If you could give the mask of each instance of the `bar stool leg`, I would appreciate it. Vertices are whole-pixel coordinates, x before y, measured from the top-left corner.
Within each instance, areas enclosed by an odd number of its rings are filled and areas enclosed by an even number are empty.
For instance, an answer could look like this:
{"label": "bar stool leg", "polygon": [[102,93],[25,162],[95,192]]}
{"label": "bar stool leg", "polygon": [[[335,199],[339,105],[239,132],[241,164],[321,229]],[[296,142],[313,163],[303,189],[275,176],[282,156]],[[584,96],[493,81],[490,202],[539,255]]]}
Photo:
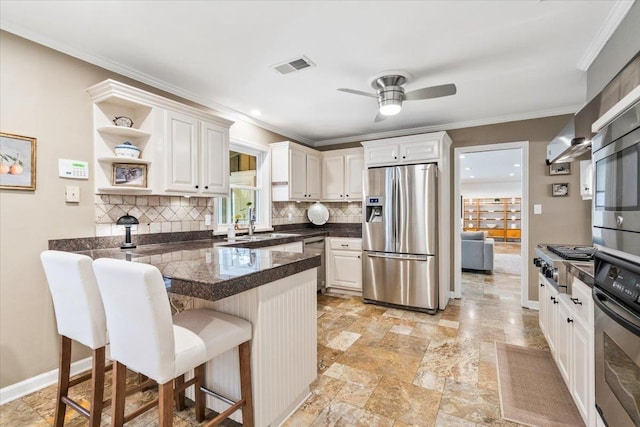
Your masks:
{"label": "bar stool leg", "polygon": [[173,381],[171,380],[166,383],[159,385],[159,427],[171,427],[173,422],[173,408],[174,394]]}
{"label": "bar stool leg", "polygon": [[249,341],[242,343],[239,347],[240,374],[241,388],[241,397],[245,402],[242,408],[243,427],[254,427],[252,392],[251,370],[250,355],[251,350]]}
{"label": "bar stool leg", "polygon": [[126,376],[127,370],[126,366],[114,360],[114,365],[112,375],[113,375],[112,396],[112,426],[117,427],[123,426],[124,422],[126,383]]}
{"label": "bar stool leg", "polygon": [[91,386],[92,390],[90,402],[90,410],[89,427],[99,427],[101,423],[101,415],[104,405],[104,392],[105,370],[105,347],[101,347],[93,351]]}
{"label": "bar stool leg", "polygon": [[200,422],[204,421],[205,415],[205,403],[206,395],[200,388],[204,386],[205,370],[205,363],[194,368],[194,375],[196,378],[196,382],[194,386],[195,406],[195,412],[196,420]]}
{"label": "bar stool leg", "polygon": [[[183,390],[176,393],[176,400],[175,405],[177,411],[181,411],[186,408],[185,395],[185,391]],[[184,385],[185,379],[184,375],[180,375],[179,377],[175,378],[175,389],[180,390]]]}
{"label": "bar stool leg", "polygon": [[63,427],[64,423],[66,409],[66,405],[61,399],[68,396],[71,358],[71,339],[65,336],[60,335],[59,369],[56,408],[54,419],[54,427]]}

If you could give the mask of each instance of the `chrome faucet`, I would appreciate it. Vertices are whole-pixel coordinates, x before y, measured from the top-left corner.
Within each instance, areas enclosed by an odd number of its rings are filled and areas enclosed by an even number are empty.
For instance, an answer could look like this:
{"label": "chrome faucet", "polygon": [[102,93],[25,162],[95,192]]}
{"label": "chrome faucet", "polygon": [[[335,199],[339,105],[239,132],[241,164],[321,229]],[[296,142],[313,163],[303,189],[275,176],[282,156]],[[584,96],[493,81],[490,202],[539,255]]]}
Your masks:
{"label": "chrome faucet", "polygon": [[255,230],[255,219],[256,221],[254,209],[253,207],[249,207],[248,212],[249,222],[249,226],[248,231],[249,235],[253,235],[253,234]]}

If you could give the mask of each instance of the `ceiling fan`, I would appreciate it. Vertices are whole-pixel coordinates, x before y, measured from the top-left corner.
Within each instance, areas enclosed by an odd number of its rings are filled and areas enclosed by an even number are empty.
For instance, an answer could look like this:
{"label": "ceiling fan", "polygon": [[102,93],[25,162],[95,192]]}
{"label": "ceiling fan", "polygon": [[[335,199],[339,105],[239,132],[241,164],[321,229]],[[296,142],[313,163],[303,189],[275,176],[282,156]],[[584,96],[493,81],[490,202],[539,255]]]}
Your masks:
{"label": "ceiling fan", "polygon": [[381,73],[371,79],[370,84],[377,92],[375,94],[347,88],[339,88],[338,91],[359,95],[377,98],[379,107],[379,111],[373,122],[378,122],[383,120],[390,116],[398,114],[402,107],[402,102],[406,100],[421,100],[448,96],[456,94],[457,90],[455,84],[447,84],[422,88],[405,93],[403,86],[411,77],[407,72],[393,70]]}

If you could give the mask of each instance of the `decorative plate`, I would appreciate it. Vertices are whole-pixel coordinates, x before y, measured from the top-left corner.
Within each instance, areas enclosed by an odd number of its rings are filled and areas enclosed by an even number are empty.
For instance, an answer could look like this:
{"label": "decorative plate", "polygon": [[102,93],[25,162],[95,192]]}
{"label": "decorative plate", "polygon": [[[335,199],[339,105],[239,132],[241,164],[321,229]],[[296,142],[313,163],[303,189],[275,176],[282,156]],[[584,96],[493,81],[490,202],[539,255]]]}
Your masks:
{"label": "decorative plate", "polygon": [[133,126],[133,121],[131,118],[123,116],[118,116],[113,119],[113,122],[116,126],[131,127]]}
{"label": "decorative plate", "polygon": [[315,202],[308,210],[307,215],[310,221],[315,225],[324,225],[327,221],[329,217],[329,213],[328,209],[324,205],[319,202]]}

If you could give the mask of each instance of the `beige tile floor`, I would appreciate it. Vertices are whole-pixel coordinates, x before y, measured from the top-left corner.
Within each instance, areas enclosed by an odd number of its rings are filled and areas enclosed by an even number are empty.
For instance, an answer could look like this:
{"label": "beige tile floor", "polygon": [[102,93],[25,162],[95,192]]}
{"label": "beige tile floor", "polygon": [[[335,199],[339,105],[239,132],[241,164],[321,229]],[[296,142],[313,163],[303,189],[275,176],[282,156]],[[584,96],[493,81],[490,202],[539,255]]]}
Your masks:
{"label": "beige tile floor", "polygon": [[[492,426],[518,426],[501,418],[500,413],[494,344],[495,340],[531,347],[547,349],[546,342],[538,327],[538,312],[520,308],[519,274],[517,265],[519,244],[496,244],[496,269],[493,275],[463,273],[463,298],[454,301],[443,311],[433,315],[363,304],[359,298],[327,294],[318,297],[318,377],[312,385],[312,394],[284,424],[289,427],[308,426],[426,426],[449,427]],[[51,425],[56,387],[52,386],[0,407],[0,425],[25,426]],[[175,414],[175,426],[197,426],[190,409]],[[157,424],[157,411],[151,411],[129,425],[152,426]],[[152,390],[137,395],[129,405],[133,406],[153,398],[156,392]],[[83,425],[85,420],[69,410],[67,425]],[[73,394],[86,399],[88,388],[83,386]],[[106,411],[102,424],[108,425],[110,419]]]}

